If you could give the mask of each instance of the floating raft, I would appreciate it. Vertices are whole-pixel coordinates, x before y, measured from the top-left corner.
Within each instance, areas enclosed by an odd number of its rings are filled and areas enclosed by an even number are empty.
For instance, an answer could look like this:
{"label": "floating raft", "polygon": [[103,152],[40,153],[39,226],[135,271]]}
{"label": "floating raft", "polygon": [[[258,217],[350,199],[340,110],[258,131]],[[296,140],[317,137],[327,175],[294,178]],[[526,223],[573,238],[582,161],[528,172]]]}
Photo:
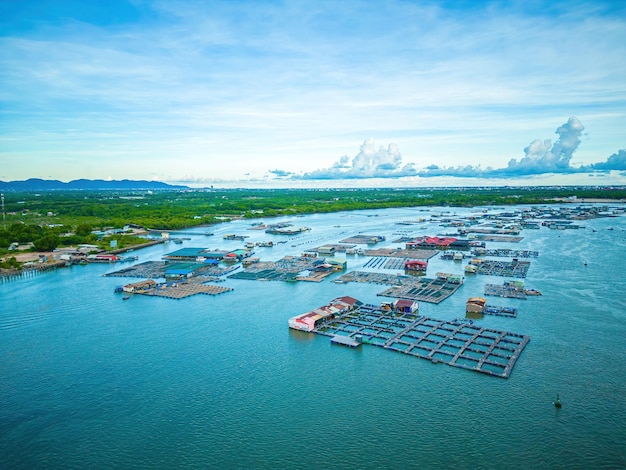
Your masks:
{"label": "floating raft", "polygon": [[531,337],[525,335],[481,327],[464,320],[444,321],[409,313],[392,312],[372,305],[363,305],[347,312],[312,330],[315,333],[332,337],[332,342],[347,345],[360,343],[372,345],[439,363],[470,370],[502,378],[508,378],[517,360]]}
{"label": "floating raft", "polygon": [[490,296],[495,296],[509,298],[526,299],[526,291],[522,283],[509,282],[505,282],[503,285],[487,284],[484,287],[484,291],[485,295]]}
{"label": "floating raft", "polygon": [[234,290],[232,288],[220,286],[210,285],[195,282],[193,283],[179,283],[174,286],[169,286],[165,288],[158,288],[138,293],[144,295],[164,297],[174,299],[180,299],[200,294],[209,295],[217,295]]}
{"label": "floating raft", "polygon": [[379,296],[396,298],[433,303],[439,303],[453,294],[462,285],[439,278],[416,278],[412,276],[373,272],[359,271],[351,271],[334,280],[333,283],[348,283],[353,282],[379,284],[393,286],[377,294]]}
{"label": "floating raft", "polygon": [[520,278],[525,278],[530,265],[530,261],[510,261],[512,262],[489,260],[483,260],[479,265],[478,263],[476,273],[485,275],[496,276]]}
{"label": "floating raft", "polygon": [[364,268],[399,270],[404,271],[405,267],[405,263],[413,258],[379,257],[372,257],[364,266]]}
{"label": "floating raft", "polygon": [[[524,237],[518,236],[510,236],[498,235],[482,234],[476,236],[476,240],[482,241],[499,242],[519,243]],[[472,232],[479,233],[474,231]]]}
{"label": "floating raft", "polygon": [[523,250],[499,249],[490,249],[481,254],[485,256],[501,257],[524,258],[538,258],[539,254],[539,251]]}
{"label": "floating raft", "polygon": [[420,278],[410,278],[402,278],[401,285],[395,285],[377,294],[377,296],[389,297],[417,301],[421,301],[438,304],[456,292],[462,284],[456,283],[451,283],[444,279]]}
{"label": "floating raft", "polygon": [[491,305],[486,305],[484,311],[483,309],[482,314],[493,315],[497,316],[510,317],[516,317],[518,312],[517,308]]}
{"label": "floating raft", "polygon": [[380,248],[378,249],[369,249],[365,250],[365,256],[371,256],[384,257],[413,259],[428,260],[436,255],[440,252],[436,250],[420,249],[404,249]]}

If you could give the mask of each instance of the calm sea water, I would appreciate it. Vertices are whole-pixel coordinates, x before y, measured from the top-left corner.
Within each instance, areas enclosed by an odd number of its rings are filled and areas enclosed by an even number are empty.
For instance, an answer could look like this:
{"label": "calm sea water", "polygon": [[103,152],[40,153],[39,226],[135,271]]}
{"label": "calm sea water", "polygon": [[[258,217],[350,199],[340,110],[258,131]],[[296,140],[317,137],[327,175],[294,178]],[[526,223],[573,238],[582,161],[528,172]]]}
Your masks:
{"label": "calm sea water", "polygon": [[[384,286],[361,284],[255,282],[226,280],[233,293],[176,300],[135,296],[124,302],[113,288],[132,279],[101,276],[121,268],[114,265],[77,266],[0,285],[0,468],[27,468],[626,468],[626,281],[626,219],[622,217],[584,221],[584,230],[525,230],[521,243],[489,243],[487,247],[538,250],[524,283],[545,295],[525,300],[491,299],[493,303],[519,307],[518,318],[485,317],[480,324],[532,336],[508,380],[467,371],[364,345],[357,350],[330,345],[329,338],[288,330],[287,319],[346,294],[377,305]],[[256,248],[256,256],[271,261],[362,232],[387,236],[386,247],[401,234],[430,235],[452,231],[433,223],[405,226],[396,223],[442,213],[441,207],[339,213],[292,218],[292,223],[313,229],[272,248]],[[481,294],[485,283],[501,283],[505,278],[474,276],[453,296],[438,305],[420,303],[421,313],[446,320],[463,316],[466,298]],[[194,235],[182,247],[241,248],[242,242],[222,240],[222,233],[249,234],[249,241],[280,239],[249,229],[249,220],[212,227],[215,236]],[[139,262],[158,259],[181,246],[168,244],[137,251]],[[427,275],[440,271],[462,273],[461,264],[432,258]],[[369,257],[348,257],[348,269],[358,269]],[[474,213],[479,209],[451,209],[449,215]],[[552,403],[559,392],[564,407],[557,411]]]}

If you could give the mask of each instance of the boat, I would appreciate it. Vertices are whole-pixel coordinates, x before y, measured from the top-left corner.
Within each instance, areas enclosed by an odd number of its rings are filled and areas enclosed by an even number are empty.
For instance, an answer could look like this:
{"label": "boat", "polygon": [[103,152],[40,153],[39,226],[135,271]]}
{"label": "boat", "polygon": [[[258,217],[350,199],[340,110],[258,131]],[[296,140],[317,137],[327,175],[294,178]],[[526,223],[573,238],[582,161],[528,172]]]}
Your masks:
{"label": "boat", "polygon": [[542,294],[539,290],[535,289],[526,289],[525,292],[526,295],[533,296],[541,296]]}
{"label": "boat", "polygon": [[467,273],[475,273],[477,272],[477,268],[476,266],[472,264],[469,264],[464,267],[464,271]]}
{"label": "boat", "polygon": [[131,297],[128,295],[124,295],[126,296],[122,297],[122,300],[127,300]]}

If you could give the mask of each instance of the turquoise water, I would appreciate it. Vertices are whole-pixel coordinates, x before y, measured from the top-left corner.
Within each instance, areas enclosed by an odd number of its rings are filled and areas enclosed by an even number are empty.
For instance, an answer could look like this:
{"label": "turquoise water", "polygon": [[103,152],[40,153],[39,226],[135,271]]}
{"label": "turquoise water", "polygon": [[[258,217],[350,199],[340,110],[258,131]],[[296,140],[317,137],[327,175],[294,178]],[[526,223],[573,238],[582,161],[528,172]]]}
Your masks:
{"label": "turquoise water", "polygon": [[[361,284],[255,282],[226,280],[233,293],[176,300],[135,296],[124,302],[114,288],[133,279],[102,277],[121,266],[107,265],[76,266],[0,285],[0,468],[7,468],[539,468],[626,468],[626,293],[624,275],[626,256],[626,221],[624,217],[583,221],[584,230],[525,230],[519,244],[489,243],[487,247],[538,250],[524,283],[545,295],[524,300],[488,298],[492,303],[519,307],[516,319],[486,316],[479,324],[532,336],[508,380],[437,364],[373,347],[351,349],[330,345],[329,338],[288,330],[287,319],[346,294],[377,305],[384,286]],[[359,233],[386,235],[388,247],[400,232],[426,236],[453,230],[429,223],[404,227],[395,223],[443,213],[439,208],[352,212],[291,218],[292,223],[313,229],[272,248],[256,248],[256,256],[271,261]],[[466,297],[481,294],[484,283],[501,283],[505,278],[473,276],[450,298],[438,305],[420,303],[420,313],[443,320],[463,316]],[[249,220],[212,227],[215,237],[193,236],[182,247],[241,248],[242,242],[221,240],[224,233],[249,234],[249,241],[282,239],[249,229]],[[157,259],[181,246],[168,243],[136,252],[140,262]],[[427,275],[440,271],[461,272],[461,264],[432,258]],[[348,257],[348,269],[359,269],[369,257]],[[450,215],[472,214],[478,210],[450,209]],[[558,411],[551,404],[559,392],[564,407]]]}

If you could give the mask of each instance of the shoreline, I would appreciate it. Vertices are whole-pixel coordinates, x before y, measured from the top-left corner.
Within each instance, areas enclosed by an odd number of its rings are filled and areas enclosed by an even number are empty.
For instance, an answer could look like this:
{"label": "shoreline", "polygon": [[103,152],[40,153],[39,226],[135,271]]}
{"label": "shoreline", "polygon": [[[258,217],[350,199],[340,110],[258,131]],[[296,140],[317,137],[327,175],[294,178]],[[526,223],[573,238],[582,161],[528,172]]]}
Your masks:
{"label": "shoreline", "polygon": [[[38,265],[8,269],[4,269],[0,268],[0,276],[6,276],[10,274],[19,274],[27,271],[38,270],[43,266],[54,264],[60,264],[60,261],[67,263],[67,261],[55,259],[47,262],[38,263],[41,258],[48,258],[53,257],[58,252],[23,252],[3,255],[1,259],[5,259],[14,257],[18,263],[25,263],[34,262]],[[549,204],[547,205],[564,203],[567,204],[626,204],[626,199],[586,198],[573,199],[565,198],[552,198],[550,203],[547,201],[542,204]],[[158,232],[165,233],[179,232],[191,229],[196,229],[200,227],[210,227],[234,220],[244,218],[229,217],[229,221],[222,221],[217,223],[208,223],[196,225],[192,225],[178,229],[148,229],[138,230],[137,233],[146,234]],[[104,250],[98,253],[115,255],[168,242],[168,238],[162,238],[131,246],[112,250]],[[261,216],[250,218],[250,220],[268,218]],[[449,207],[447,206],[432,206],[435,207]],[[354,209],[357,210],[365,210],[363,209]],[[303,215],[311,215],[309,214],[300,214]]]}

